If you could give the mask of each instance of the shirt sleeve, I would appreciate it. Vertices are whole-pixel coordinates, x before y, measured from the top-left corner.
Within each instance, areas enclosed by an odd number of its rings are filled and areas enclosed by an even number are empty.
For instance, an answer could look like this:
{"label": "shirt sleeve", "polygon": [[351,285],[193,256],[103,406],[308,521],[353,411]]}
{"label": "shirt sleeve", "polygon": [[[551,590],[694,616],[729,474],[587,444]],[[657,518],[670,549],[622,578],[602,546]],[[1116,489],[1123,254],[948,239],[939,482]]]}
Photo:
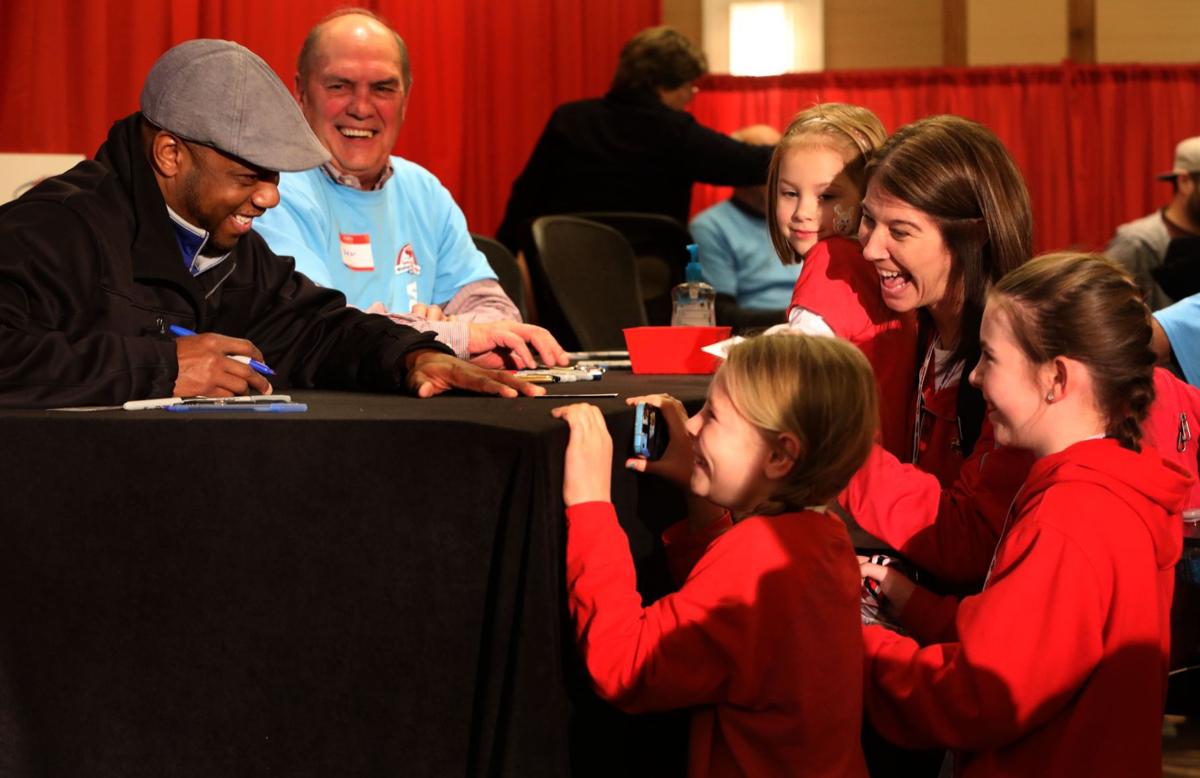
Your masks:
{"label": "shirt sleeve", "polygon": [[986,573],[1014,499],[1031,466],[1033,456],[1022,450],[995,446],[989,425],[963,466],[955,484],[944,490],[935,476],[909,464],[905,464],[876,444],[864,465],[854,475],[839,499],[842,505],[866,531],[900,551],[914,563],[951,583],[979,585]]}
{"label": "shirt sleeve", "polygon": [[727,511],[718,519],[698,531],[692,529],[687,519],[672,525],[663,532],[662,538],[669,567],[673,578],[677,584],[682,584],[687,578],[712,541],[733,526],[731,515]]}
{"label": "shirt sleeve", "polygon": [[1162,327],[1171,345],[1172,350],[1188,382],[1194,386],[1200,386],[1200,295],[1192,295],[1166,308],[1154,312],[1154,316]]}
{"label": "shirt sleeve", "polygon": [[719,185],[746,186],[760,185],[766,183],[768,170],[774,147],[743,143],[700,124],[693,119],[684,127],[680,144],[676,149],[677,154],[692,180]]}
{"label": "shirt sleeve", "polygon": [[496,280],[481,280],[464,285],[443,307],[444,313],[455,316],[461,321],[483,323],[495,321],[521,321],[520,313],[513,302],[504,291]]}
{"label": "shirt sleeve", "polygon": [[490,267],[485,257],[475,246],[469,232],[464,214],[444,186],[434,180],[429,197],[435,202],[440,213],[435,216],[440,227],[440,235],[438,239],[437,272],[432,292],[432,301],[443,305],[454,298],[462,288],[474,282],[484,280],[496,281],[497,277]]}
{"label": "shirt sleeve", "polygon": [[118,404],[128,400],[171,396],[177,374],[176,346],[170,339],[149,333],[141,337],[95,330],[86,312],[101,308],[102,275],[92,233],[73,210],[47,202],[11,206],[0,229],[0,404],[10,407],[42,407],[75,405]]}
{"label": "shirt sleeve", "polygon": [[754,645],[760,619],[750,603],[739,603],[735,584],[751,578],[750,590],[755,590],[753,560],[726,549],[706,554],[679,591],[643,608],[636,587],[636,579],[627,539],[618,524],[611,503],[585,503],[568,508],[567,570],[568,604],[574,620],[578,645],[598,694],[624,710],[634,712],[712,704],[726,698],[731,675],[746,656],[737,646]]}
{"label": "shirt sleeve", "polygon": [[1036,728],[1067,705],[1103,655],[1104,610],[1102,589],[1084,555],[1060,532],[1030,521],[1009,534],[987,589],[977,596],[966,598],[959,607],[956,623],[959,641],[920,648],[914,641],[875,627],[864,628],[867,674],[866,707],[873,723],[887,739],[907,747],[939,746],[973,751],[997,748]]}

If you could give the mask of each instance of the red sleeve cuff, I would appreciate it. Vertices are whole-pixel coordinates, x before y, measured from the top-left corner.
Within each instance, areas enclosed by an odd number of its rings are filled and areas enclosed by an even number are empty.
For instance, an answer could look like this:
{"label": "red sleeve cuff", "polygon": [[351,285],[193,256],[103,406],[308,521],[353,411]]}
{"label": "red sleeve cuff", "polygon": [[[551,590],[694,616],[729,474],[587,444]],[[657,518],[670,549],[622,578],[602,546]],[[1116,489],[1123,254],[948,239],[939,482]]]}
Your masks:
{"label": "red sleeve cuff", "polygon": [[958,604],[957,598],[950,596],[939,596],[923,586],[916,586],[898,619],[899,623],[913,635],[922,645],[938,642],[949,642],[954,640],[956,636],[955,621]]}

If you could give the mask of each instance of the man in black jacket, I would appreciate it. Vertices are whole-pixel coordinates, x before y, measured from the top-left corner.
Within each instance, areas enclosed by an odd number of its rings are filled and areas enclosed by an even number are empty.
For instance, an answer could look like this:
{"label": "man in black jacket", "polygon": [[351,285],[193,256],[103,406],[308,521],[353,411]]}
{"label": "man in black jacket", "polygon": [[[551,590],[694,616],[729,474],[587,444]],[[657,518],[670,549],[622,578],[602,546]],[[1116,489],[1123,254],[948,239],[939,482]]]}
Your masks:
{"label": "man in black jacket", "polygon": [[639,32],[623,46],[611,88],[603,98],[570,102],[554,110],[526,165],[514,183],[497,238],[514,251],[527,249],[530,223],[541,215],[587,211],[623,211],[662,214],[687,224],[694,182],[741,186],[764,185],[773,148],[745,144],[697,123],[685,109],[696,91],[695,81],[708,70],[704,55],[684,35],[668,27],[655,27]]}
{"label": "man in black jacket", "polygon": [[[251,228],[253,219],[278,202],[278,171],[310,168],[329,159],[283,85],[263,61],[237,43],[197,39],[172,48],[155,63],[143,88],[140,111],[116,123],[95,158],[43,183],[0,210],[0,405],[28,407],[120,403],[131,399],[197,395],[226,396],[273,390],[267,378],[246,363],[251,359],[271,365],[278,385],[384,391],[406,388],[424,397],[455,387],[508,396],[541,392],[507,374],[484,370],[454,358],[429,335],[347,307],[341,293],[317,287],[274,254]],[[201,334],[172,338],[171,326]]]}

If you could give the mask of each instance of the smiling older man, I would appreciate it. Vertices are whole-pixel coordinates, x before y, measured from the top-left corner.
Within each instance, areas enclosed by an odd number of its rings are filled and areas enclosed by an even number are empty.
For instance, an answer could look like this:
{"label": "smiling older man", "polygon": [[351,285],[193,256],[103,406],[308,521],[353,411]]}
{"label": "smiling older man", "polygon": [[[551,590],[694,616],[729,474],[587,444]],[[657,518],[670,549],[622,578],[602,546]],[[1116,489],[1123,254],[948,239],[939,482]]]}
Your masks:
{"label": "smiling older man", "polygon": [[277,253],[295,257],[298,269],[321,285],[342,290],[352,305],[437,334],[457,355],[491,366],[534,367],[531,343],[546,364],[567,364],[564,352],[547,330],[521,322],[517,309],[501,289],[484,256],[474,246],[463,215],[449,193],[432,174],[416,164],[390,154],[405,117],[413,82],[406,48],[399,35],[371,13],[352,8],[331,14],[310,31],[299,54],[295,93],[307,121],[332,157],[327,165],[280,178],[281,206],[259,221],[257,228]]}
{"label": "smiling older man", "polygon": [[[272,365],[278,385],[383,391],[406,388],[424,396],[455,387],[509,395],[531,391],[509,375],[485,370],[452,357],[429,336],[347,307],[341,294],[317,287],[271,251],[250,226],[278,201],[277,171],[306,169],[329,158],[308,128],[283,84],[259,57],[229,41],[194,40],[170,49],[152,67],[141,94],[141,111],[116,122],[95,158],[44,182],[0,210],[0,404],[23,406],[104,404],[175,395],[233,395],[272,390],[267,378],[246,364],[252,358]],[[202,333],[176,338],[169,333],[177,326]]]}

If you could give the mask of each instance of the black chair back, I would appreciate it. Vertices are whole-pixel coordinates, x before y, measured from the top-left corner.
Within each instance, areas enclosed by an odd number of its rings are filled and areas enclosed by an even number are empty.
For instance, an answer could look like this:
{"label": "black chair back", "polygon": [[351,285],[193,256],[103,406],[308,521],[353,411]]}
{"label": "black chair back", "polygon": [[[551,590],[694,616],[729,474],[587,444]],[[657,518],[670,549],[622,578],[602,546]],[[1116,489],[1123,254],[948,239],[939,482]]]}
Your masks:
{"label": "black chair back", "polygon": [[604,224],[618,230],[631,245],[636,259],[643,303],[650,323],[656,325],[670,324],[671,310],[671,290],[684,280],[684,269],[688,259],[686,245],[694,242],[687,228],[674,218],[659,214],[628,212],[583,212],[570,215]]}
{"label": "black chair back", "polygon": [[493,239],[472,233],[471,236],[477,249],[484,255],[492,269],[497,275],[499,284],[518,309],[523,321],[528,321],[528,316],[522,277],[516,260],[512,254],[504,245]]}
{"label": "black chair back", "polygon": [[595,222],[571,216],[549,216],[536,219],[533,225],[533,235],[539,262],[553,297],[574,335],[579,347],[587,351],[625,349],[622,328],[647,325],[633,250],[626,239],[615,229]]}

